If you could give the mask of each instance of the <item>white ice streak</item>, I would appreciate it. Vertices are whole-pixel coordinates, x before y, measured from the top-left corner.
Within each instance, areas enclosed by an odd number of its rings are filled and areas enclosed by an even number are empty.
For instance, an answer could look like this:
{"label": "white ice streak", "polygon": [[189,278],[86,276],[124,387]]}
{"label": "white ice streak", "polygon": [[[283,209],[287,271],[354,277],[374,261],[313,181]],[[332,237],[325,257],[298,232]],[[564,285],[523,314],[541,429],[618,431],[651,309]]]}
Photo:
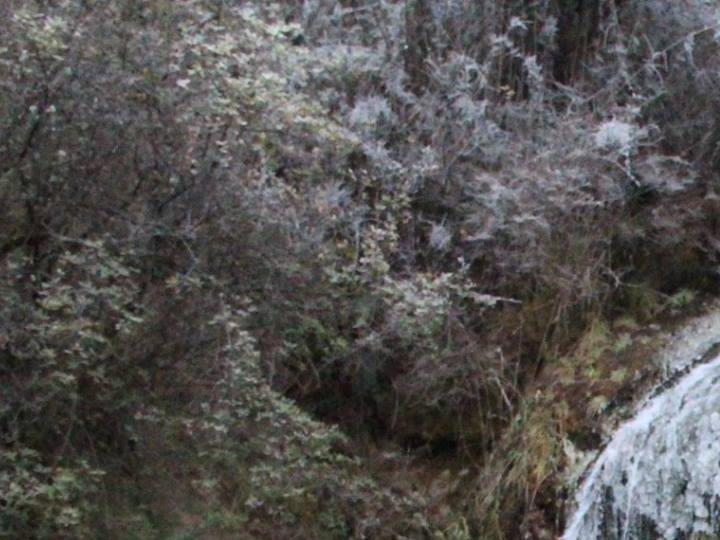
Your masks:
{"label": "white ice streak", "polygon": [[635,540],[639,538],[641,524],[654,527],[653,537],[670,540],[677,538],[680,533],[711,533],[718,520],[717,510],[720,493],[720,355],[709,361],[697,366],[670,388],[650,399],[635,417],[621,426],[593,465],[577,497],[577,508],[563,536],[563,540]]}

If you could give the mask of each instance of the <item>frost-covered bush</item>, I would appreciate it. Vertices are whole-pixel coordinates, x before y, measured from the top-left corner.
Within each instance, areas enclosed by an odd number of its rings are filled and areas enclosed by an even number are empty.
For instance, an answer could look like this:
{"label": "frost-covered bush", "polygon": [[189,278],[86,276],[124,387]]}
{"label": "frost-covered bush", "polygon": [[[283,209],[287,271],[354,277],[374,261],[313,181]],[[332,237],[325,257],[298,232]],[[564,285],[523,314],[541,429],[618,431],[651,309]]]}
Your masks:
{"label": "frost-covered bush", "polygon": [[[218,534],[251,526],[255,537],[275,538],[280,530],[312,537],[417,535],[426,525],[422,500],[409,493],[407,499],[377,485],[349,450],[341,433],[314,420],[271,386],[267,371],[275,358],[262,358],[249,331],[264,327],[276,338],[299,320],[319,266],[312,258],[333,227],[343,232],[358,212],[349,208],[347,163],[361,139],[325,114],[313,91],[299,92],[308,79],[308,50],[291,44],[296,25],[274,22],[281,6],[223,6],[202,2],[101,4],[67,1],[42,8],[28,3],[2,7],[9,12],[0,50],[1,193],[5,205],[0,233],[0,289],[6,301],[0,307],[0,377],[4,391],[0,401],[0,534],[26,538],[76,538],[121,535],[140,520],[152,535],[172,534],[157,523],[167,520],[184,534]],[[233,317],[254,299],[259,301],[241,323]],[[184,505],[183,493],[212,512]],[[201,517],[186,526],[180,512]],[[177,497],[167,510],[161,499]],[[161,486],[172,479],[172,495]]]}
{"label": "frost-covered bush", "polygon": [[[141,519],[136,507],[105,517],[81,493],[117,491],[105,504],[135,499],[185,531],[169,531],[145,517],[146,534],[234,534],[242,529],[257,537],[418,537],[442,523],[436,537],[476,537],[486,517],[519,538],[515,522],[483,505],[465,520],[439,503],[431,510],[404,478],[378,484],[357,450],[387,467],[374,450],[403,447],[412,455],[435,454],[484,464],[547,360],[571,346],[592,319],[630,309],[632,285],[642,278],[664,292],[703,283],[715,253],[709,228],[715,193],[704,193],[697,160],[711,160],[715,149],[713,116],[701,114],[714,102],[714,34],[699,3],[690,13],[669,2],[537,2],[468,0],[249,2],[194,0],[111,3],[63,0],[50,3],[14,2],[3,4],[0,52],[0,288],[9,302],[0,305],[0,381],[7,390],[0,399],[1,481],[13,494],[0,500],[0,522],[6,530],[32,537],[32,523],[79,537]],[[523,508],[521,476],[531,470],[519,455],[507,508]],[[180,477],[175,501],[159,500],[163,482]],[[179,500],[182,492],[213,510],[205,515]]]}

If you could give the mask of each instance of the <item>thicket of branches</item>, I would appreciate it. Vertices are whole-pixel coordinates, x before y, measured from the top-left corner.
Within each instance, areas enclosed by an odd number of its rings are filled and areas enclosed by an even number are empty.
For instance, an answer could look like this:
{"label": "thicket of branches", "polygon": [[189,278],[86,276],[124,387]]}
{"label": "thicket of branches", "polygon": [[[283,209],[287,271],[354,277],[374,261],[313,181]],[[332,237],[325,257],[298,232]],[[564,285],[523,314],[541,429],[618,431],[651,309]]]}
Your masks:
{"label": "thicket of branches", "polygon": [[[137,537],[360,538],[518,538],[563,526],[552,492],[562,465],[559,419],[534,407],[525,393],[547,364],[568,353],[595,322],[625,315],[647,320],[678,290],[713,291],[717,253],[717,193],[711,174],[718,161],[718,34],[709,6],[692,2],[461,0],[250,2],[170,0],[15,2],[3,4],[0,39],[0,377],[0,536],[27,538]],[[439,495],[407,479],[430,475],[432,458],[452,460],[464,469],[465,495]],[[557,439],[527,439],[528,430],[539,430]]]}

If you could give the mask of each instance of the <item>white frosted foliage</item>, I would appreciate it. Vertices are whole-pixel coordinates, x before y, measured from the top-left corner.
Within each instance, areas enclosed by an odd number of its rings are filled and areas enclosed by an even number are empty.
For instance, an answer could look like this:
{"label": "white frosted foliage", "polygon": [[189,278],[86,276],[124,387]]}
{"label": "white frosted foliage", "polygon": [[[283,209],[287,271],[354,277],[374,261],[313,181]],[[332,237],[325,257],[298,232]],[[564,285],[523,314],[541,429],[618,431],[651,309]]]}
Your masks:
{"label": "white frosted foliage", "polygon": [[637,128],[632,124],[614,119],[601,124],[595,135],[595,142],[598,147],[605,148],[615,148],[623,151],[627,151],[632,147],[637,136]]}

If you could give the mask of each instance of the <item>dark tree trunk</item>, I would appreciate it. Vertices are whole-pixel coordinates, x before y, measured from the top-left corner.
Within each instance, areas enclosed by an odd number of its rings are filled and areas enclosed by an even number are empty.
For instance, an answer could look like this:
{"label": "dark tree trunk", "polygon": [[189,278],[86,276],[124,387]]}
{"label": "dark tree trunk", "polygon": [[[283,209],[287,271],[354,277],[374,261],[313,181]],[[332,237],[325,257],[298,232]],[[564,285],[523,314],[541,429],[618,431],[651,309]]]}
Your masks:
{"label": "dark tree trunk", "polygon": [[405,26],[406,34],[406,39],[404,55],[405,70],[408,75],[411,90],[418,95],[422,93],[427,86],[428,80],[426,61],[431,51],[432,27],[432,14],[428,0],[406,0]]}
{"label": "dark tree trunk", "polygon": [[560,82],[568,83],[581,74],[582,64],[589,54],[593,40],[597,37],[600,20],[601,0],[558,0],[558,49],[554,64],[554,78]]}

